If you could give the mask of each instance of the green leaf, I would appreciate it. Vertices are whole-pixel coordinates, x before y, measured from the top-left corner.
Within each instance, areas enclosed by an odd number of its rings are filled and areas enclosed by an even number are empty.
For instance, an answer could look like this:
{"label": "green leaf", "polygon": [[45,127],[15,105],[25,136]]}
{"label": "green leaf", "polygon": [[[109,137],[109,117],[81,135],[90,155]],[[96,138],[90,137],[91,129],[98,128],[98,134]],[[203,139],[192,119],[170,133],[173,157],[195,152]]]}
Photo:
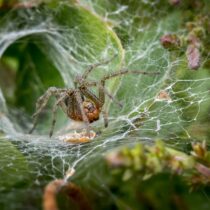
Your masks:
{"label": "green leaf", "polygon": [[20,107],[24,107],[29,113],[33,113],[35,109],[36,99],[51,86],[64,87],[63,81],[58,71],[51,61],[47,58],[45,54],[33,43],[29,43],[24,49],[22,53],[22,58],[20,61],[19,68],[17,73],[16,90],[16,106]]}
{"label": "green leaf", "polygon": [[4,136],[0,136],[0,152],[1,156],[0,161],[0,191],[4,190],[8,190],[12,187],[20,187],[25,185],[26,184],[29,177],[30,170],[28,166],[27,160],[25,158],[10,141],[4,138]]}

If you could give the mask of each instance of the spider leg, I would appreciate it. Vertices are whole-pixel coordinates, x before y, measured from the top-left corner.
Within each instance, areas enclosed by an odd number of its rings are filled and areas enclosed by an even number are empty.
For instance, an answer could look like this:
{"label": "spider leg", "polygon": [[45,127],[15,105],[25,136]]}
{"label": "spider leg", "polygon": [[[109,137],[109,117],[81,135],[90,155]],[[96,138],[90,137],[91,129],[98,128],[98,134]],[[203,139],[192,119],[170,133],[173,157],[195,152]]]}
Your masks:
{"label": "spider leg", "polygon": [[38,121],[38,117],[35,117],[34,120],[32,128],[29,130],[29,134],[31,134],[33,132],[37,125]]}
{"label": "spider leg", "polygon": [[93,82],[93,81],[89,83],[86,84],[89,86],[97,86],[98,84],[99,88],[99,100],[102,105],[102,107],[105,101],[105,95],[106,95],[114,102],[119,106],[122,107],[121,101],[120,103],[110,92],[109,94],[109,92],[105,87],[105,81],[100,81],[99,85],[97,82]]}
{"label": "spider leg", "polygon": [[[93,101],[96,105],[98,108],[102,108],[104,104],[105,100],[105,94],[121,107],[122,107],[122,104],[117,100],[105,89],[104,84],[105,83],[101,83],[99,86],[99,97],[96,97],[91,91],[86,88],[84,89],[83,87],[81,90],[82,94]],[[108,113],[104,110],[102,109],[101,113],[102,113],[104,120],[104,126],[107,127],[108,127]],[[88,83],[85,85],[90,87],[92,86],[96,86],[98,85],[97,82],[95,82],[93,81]]]}
{"label": "spider leg", "polygon": [[[97,108],[101,108],[103,106],[104,102],[105,101],[101,101],[100,98],[99,98],[93,93],[88,89],[83,87],[83,88],[80,89],[80,90],[85,97],[93,101],[95,104]],[[95,85],[97,85],[96,83]]]}
{"label": "spider leg", "polygon": [[56,112],[59,106],[61,106],[62,101],[65,100],[66,97],[69,97],[65,94],[59,98],[58,99],[56,103],[54,104],[52,112],[52,123],[51,128],[49,133],[49,137],[51,137],[52,136],[56,121]]}
{"label": "spider leg", "polygon": [[82,79],[86,79],[88,77],[89,73],[91,73],[92,70],[99,66],[105,65],[111,62],[117,55],[116,53],[111,59],[105,60],[98,63],[94,64],[90,66],[88,66],[90,67],[86,69],[82,76]]}
{"label": "spider leg", "polygon": [[143,71],[133,70],[123,69],[117,72],[115,72],[103,77],[101,80],[102,84],[103,83],[107,80],[121,75],[130,74],[136,74],[151,75],[157,75],[161,73],[159,72],[149,72]]}
{"label": "spider leg", "polygon": [[64,89],[58,89],[54,87],[50,87],[45,93],[44,95],[43,95],[37,100],[36,105],[36,111],[33,115],[32,117],[34,118],[33,126],[29,132],[29,134],[33,132],[37,125],[38,121],[38,117],[41,112],[47,104],[51,96],[54,95],[56,96],[59,92],[62,92],[66,90]]}
{"label": "spider leg", "polygon": [[40,97],[39,98],[36,103],[36,111],[33,115],[33,117],[34,117],[40,113],[47,104],[48,101],[51,96],[54,95],[56,96],[57,95],[61,92],[65,92],[67,90],[63,89],[59,89],[55,87],[50,87],[45,93],[45,94]]}
{"label": "spider leg", "polygon": [[[111,99],[117,103],[117,104],[121,106],[119,102],[115,99],[114,98],[105,88],[105,81],[112,78],[122,75],[129,74],[135,74],[152,75],[157,75],[161,73],[159,72],[149,72],[133,70],[123,69],[117,72],[112,73],[103,77],[99,83],[99,100],[100,100],[102,104],[104,104],[105,98],[105,94]],[[98,82],[92,81],[90,82],[86,82],[85,85],[86,87],[97,86],[98,84]]]}
{"label": "spider leg", "polygon": [[104,126],[105,128],[108,127],[108,113],[104,110],[101,111],[104,119]]}
{"label": "spider leg", "polygon": [[[119,101],[115,99],[113,95],[109,93],[107,89],[105,87],[105,81],[112,78],[122,75],[129,74],[137,74],[152,75],[156,75],[160,73],[158,72],[149,72],[141,71],[131,70],[131,71],[127,69],[123,69],[125,70],[121,70],[117,72],[115,72],[103,77],[100,82],[99,87],[99,98],[102,104],[104,104],[105,98],[105,94],[114,102],[119,106],[122,107],[122,105]],[[94,82],[93,82],[88,85],[94,84]]]}
{"label": "spider leg", "polygon": [[89,121],[84,110],[83,106],[83,102],[81,94],[79,89],[75,91],[75,96],[77,103],[79,106],[80,111],[82,115],[82,118],[86,126],[87,130],[87,133],[90,137],[90,126]]}
{"label": "spider leg", "polygon": [[123,107],[122,103],[119,101],[110,93],[108,91],[105,87],[101,86],[101,92],[100,90],[101,94],[100,92],[100,98],[104,98],[100,100],[104,100],[105,96],[105,94],[115,103],[121,108]]}
{"label": "spider leg", "polygon": [[114,96],[105,88],[104,83],[104,82],[99,83],[99,85],[98,84],[97,82],[93,82],[93,81],[89,83],[86,83],[86,86],[90,87],[93,86],[99,86],[99,91],[99,97],[95,96],[91,91],[86,88],[84,88],[84,87],[80,89],[83,94],[84,95],[88,98],[92,100],[96,105],[96,106],[100,108],[104,105],[105,99],[105,95],[106,95],[114,102],[119,106],[122,107],[121,101],[120,103],[116,98],[115,100]]}

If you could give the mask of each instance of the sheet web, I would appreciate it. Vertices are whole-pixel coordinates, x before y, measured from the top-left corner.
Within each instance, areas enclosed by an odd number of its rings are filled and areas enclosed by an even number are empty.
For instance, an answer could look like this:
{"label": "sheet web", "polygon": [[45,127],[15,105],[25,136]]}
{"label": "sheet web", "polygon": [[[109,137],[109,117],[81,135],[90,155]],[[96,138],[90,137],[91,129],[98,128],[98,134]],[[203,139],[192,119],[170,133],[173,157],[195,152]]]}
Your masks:
{"label": "sheet web", "polygon": [[[207,125],[205,121],[210,97],[209,90],[210,78],[207,70],[203,68],[196,72],[191,72],[187,69],[187,65],[184,57],[174,59],[168,51],[162,48],[159,39],[161,35],[167,32],[173,32],[172,25],[175,29],[178,21],[171,22],[177,14],[168,17],[165,22],[155,20],[156,15],[161,18],[167,16],[169,12],[164,8],[159,8],[157,1],[142,1],[141,3],[147,9],[136,9],[134,14],[130,13],[129,5],[124,5],[119,2],[111,7],[101,4],[96,1],[82,1],[92,12],[101,16],[115,26],[114,29],[119,39],[111,35],[103,36],[99,45],[92,42],[88,44],[83,40],[88,34],[75,26],[70,29],[60,25],[53,18],[53,14],[44,12],[41,8],[18,11],[18,16],[8,25],[13,13],[6,15],[2,22],[6,23],[0,30],[0,54],[3,58],[6,50],[14,42],[21,44],[27,42],[23,37],[35,35],[34,41],[40,44],[42,50],[49,59],[59,71],[66,87],[72,87],[75,75],[80,74],[90,65],[98,62],[118,53],[118,57],[111,63],[94,70],[89,79],[97,80],[105,74],[120,69],[122,65],[129,69],[148,71],[157,71],[161,74],[155,76],[137,75],[126,75],[120,80],[113,80],[107,83],[109,90],[116,93],[116,98],[124,104],[122,110],[110,101],[109,116],[109,127],[104,130],[102,119],[93,124],[92,129],[98,132],[98,136],[89,143],[76,145],[62,142],[55,137],[61,134],[66,127],[71,127],[75,124],[66,119],[64,114],[60,113],[56,116],[60,122],[55,135],[51,140],[47,136],[50,118],[45,121],[41,120],[37,133],[32,135],[26,134],[26,130],[32,125],[27,114],[24,114],[24,126],[16,123],[15,116],[10,115],[12,108],[5,103],[4,94],[0,94],[1,115],[0,120],[0,129],[6,134],[1,139],[10,143],[5,143],[5,147],[16,147],[21,153],[27,162],[26,167],[16,169],[33,178],[28,190],[20,191],[20,195],[25,194],[33,189],[39,189],[51,180],[65,177],[68,170],[72,168],[76,170],[75,179],[81,175],[80,182],[85,182],[93,190],[92,184],[102,186],[103,190],[107,190],[103,183],[103,178],[99,178],[100,170],[93,170],[104,155],[110,151],[124,145],[133,145],[139,142],[151,144],[158,139],[162,139],[173,146],[183,146],[196,139],[204,141],[207,137],[205,131]],[[200,129],[206,135],[197,135],[193,130],[197,125]],[[7,167],[15,170],[15,162],[12,158]],[[14,188],[7,196],[15,197],[18,190]],[[7,175],[8,179],[18,179],[17,173]],[[6,153],[1,159],[7,159],[10,154]],[[198,126],[200,122],[204,123],[204,127]],[[42,128],[42,124],[47,122],[48,125]],[[46,135],[39,134],[40,129]],[[155,19],[147,22],[148,18]],[[41,91],[45,91],[44,85]],[[1,171],[5,169],[0,166]],[[1,190],[5,190],[4,185]],[[10,204],[12,209],[14,204]],[[50,107],[48,112],[50,116]],[[63,6],[62,2],[59,7]]]}

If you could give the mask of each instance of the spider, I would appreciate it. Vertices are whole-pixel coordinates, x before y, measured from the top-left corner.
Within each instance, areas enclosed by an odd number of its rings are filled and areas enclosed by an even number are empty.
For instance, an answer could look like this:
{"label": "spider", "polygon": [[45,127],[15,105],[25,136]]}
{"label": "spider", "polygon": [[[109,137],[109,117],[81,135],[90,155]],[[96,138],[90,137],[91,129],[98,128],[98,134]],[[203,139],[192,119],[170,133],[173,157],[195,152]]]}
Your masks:
{"label": "spider", "polygon": [[[37,100],[36,105],[36,111],[32,116],[34,120],[33,125],[29,133],[32,133],[37,125],[38,121],[38,117],[47,104],[51,96],[55,96],[56,101],[52,109],[52,123],[49,135],[51,137],[53,133],[54,128],[56,121],[56,112],[58,107],[61,107],[64,113],[71,119],[77,121],[84,121],[88,136],[90,133],[90,123],[98,120],[100,113],[103,115],[104,121],[104,126],[107,127],[108,125],[108,114],[103,108],[105,101],[105,96],[109,97],[111,100],[121,107],[122,105],[113,95],[109,93],[105,86],[105,82],[110,79],[121,75],[130,74],[128,73],[134,74],[155,75],[160,73],[158,72],[154,72],[136,71],[134,70],[130,71],[127,69],[122,69],[116,72],[106,75],[99,81],[88,81],[87,78],[90,73],[97,67],[103,65],[108,64],[113,58],[112,59],[95,64],[92,65],[87,68],[82,75],[76,77],[74,83],[76,88],[63,88],[49,87],[47,91]],[[91,87],[98,87],[98,96],[96,95],[89,89]]]}

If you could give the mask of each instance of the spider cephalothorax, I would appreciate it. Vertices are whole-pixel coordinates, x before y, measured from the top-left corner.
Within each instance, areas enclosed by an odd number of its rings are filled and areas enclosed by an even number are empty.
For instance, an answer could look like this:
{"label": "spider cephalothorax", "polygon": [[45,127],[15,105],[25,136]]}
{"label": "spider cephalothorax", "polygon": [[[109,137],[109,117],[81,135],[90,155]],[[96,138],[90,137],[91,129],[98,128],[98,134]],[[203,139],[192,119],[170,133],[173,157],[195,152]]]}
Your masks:
{"label": "spider cephalothorax", "polygon": [[[33,116],[34,120],[34,124],[30,132],[31,133],[35,128],[37,124],[37,120],[39,115],[46,105],[51,96],[55,96],[56,102],[53,107],[52,113],[53,115],[52,125],[49,136],[52,136],[56,120],[55,114],[58,107],[61,107],[63,111],[67,116],[73,120],[78,121],[83,121],[86,125],[87,133],[90,133],[90,123],[98,120],[101,112],[104,118],[104,124],[106,128],[108,125],[108,116],[107,112],[103,108],[105,101],[105,95],[113,101],[120,106],[122,106],[108,91],[105,87],[105,81],[112,78],[129,73],[136,74],[154,75],[160,73],[158,72],[132,71],[126,69],[122,69],[118,71],[103,77],[101,80],[88,82],[87,78],[90,72],[95,68],[101,65],[109,63],[112,59],[91,66],[84,72],[82,76],[77,76],[75,80],[75,88],[61,88],[51,87],[37,100],[36,107],[36,111]],[[99,92],[96,96],[89,88],[92,87],[97,87]]]}

